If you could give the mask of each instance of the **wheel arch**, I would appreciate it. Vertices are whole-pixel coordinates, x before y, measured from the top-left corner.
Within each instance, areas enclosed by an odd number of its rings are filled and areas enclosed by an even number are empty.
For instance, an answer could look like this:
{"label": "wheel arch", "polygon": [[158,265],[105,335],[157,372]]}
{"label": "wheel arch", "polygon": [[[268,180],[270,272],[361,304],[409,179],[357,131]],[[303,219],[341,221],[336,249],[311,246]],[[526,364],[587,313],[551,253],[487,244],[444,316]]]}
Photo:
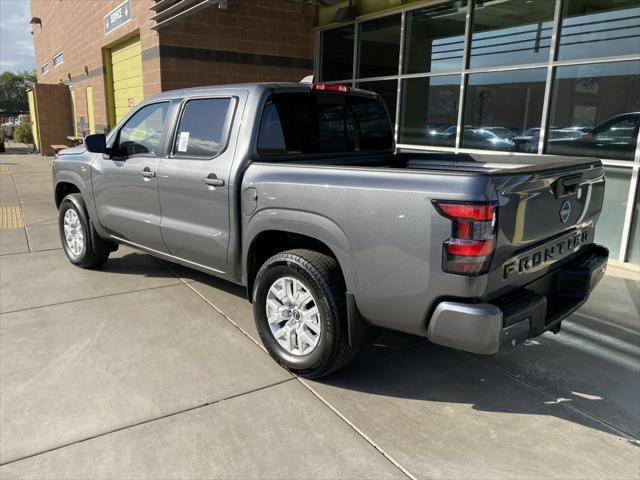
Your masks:
{"label": "wheel arch", "polygon": [[248,225],[243,252],[243,280],[247,287],[248,300],[252,301],[254,283],[257,272],[265,261],[272,256],[283,251],[294,249],[308,249],[323,253],[335,259],[340,269],[347,291],[353,292],[357,285],[357,276],[349,242],[344,233],[335,223],[324,217],[306,212],[289,211],[262,211],[252,217],[252,221]]}
{"label": "wheel arch", "polygon": [[67,181],[60,181],[55,185],[54,196],[56,208],[57,210],[61,204],[63,199],[68,195],[74,193],[82,193],[79,187],[75,183]]}

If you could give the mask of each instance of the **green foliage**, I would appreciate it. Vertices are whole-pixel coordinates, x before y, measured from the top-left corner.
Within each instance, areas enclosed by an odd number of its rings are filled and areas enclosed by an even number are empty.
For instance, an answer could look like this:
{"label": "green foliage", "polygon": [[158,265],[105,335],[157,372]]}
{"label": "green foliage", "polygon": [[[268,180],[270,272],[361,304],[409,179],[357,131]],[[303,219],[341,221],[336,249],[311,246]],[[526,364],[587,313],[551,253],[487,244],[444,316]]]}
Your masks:
{"label": "green foliage", "polygon": [[29,144],[33,144],[33,137],[31,125],[27,124],[21,124],[16,127],[14,134],[15,141],[22,143]]}
{"label": "green foliage", "polygon": [[35,83],[36,79],[35,73],[26,71],[14,73],[15,72],[5,71],[0,76],[0,111],[13,112],[28,112],[28,103],[26,90]]}

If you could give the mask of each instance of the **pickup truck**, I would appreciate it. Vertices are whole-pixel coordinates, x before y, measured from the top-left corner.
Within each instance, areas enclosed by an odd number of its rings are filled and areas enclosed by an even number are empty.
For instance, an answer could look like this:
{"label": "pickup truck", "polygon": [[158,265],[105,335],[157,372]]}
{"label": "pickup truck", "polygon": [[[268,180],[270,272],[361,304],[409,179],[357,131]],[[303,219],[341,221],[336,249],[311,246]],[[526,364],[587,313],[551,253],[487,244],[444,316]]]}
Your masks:
{"label": "pickup truck", "polygon": [[605,182],[602,164],[597,159],[525,155],[400,152],[395,149],[393,128],[383,101],[374,93],[338,85],[278,83],[216,86],[166,92],[147,99],[130,112],[108,135],[97,134],[86,137],[83,145],[59,152],[53,163],[53,182],[62,244],[70,262],[82,268],[99,267],[120,244],[245,286],[261,341],[274,359],[295,374],[311,378],[326,375],[348,362],[358,347],[371,340],[380,327],[422,336],[434,343],[478,354],[493,354],[548,331],[559,332],[562,320],[582,305],[605,272],[609,250],[594,243],[594,229],[602,208]]}

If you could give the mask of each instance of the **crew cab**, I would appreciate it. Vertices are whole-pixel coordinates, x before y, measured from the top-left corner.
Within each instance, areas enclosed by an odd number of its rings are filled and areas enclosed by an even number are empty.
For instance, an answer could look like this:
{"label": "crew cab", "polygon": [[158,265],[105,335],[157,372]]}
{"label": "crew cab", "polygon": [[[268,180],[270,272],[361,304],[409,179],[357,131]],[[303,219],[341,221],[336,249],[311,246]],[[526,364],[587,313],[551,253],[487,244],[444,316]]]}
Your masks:
{"label": "crew cab", "polygon": [[62,245],[71,263],[83,268],[99,268],[120,243],[245,286],[261,340],[274,359],[298,376],[322,377],[342,366],[380,327],[427,337],[431,342],[479,354],[493,354],[548,331],[558,332],[563,319],[582,305],[605,272],[609,251],[593,243],[594,231],[602,206],[605,184],[602,163],[596,159],[529,156],[398,152],[395,147],[392,126],[385,105],[376,94],[339,85],[285,83],[215,86],[166,92],[149,98],[132,110],[108,135],[89,135],[81,146],[61,151],[53,163],[53,179]]}

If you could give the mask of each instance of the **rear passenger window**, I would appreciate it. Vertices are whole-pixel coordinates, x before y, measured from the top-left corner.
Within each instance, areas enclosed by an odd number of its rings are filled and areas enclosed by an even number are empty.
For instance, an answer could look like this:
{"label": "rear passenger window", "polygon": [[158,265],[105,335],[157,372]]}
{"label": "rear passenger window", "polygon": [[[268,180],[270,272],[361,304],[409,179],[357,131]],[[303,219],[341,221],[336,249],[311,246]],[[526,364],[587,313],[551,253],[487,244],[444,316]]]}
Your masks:
{"label": "rear passenger window", "polygon": [[263,155],[286,154],[287,150],[281,123],[277,109],[273,101],[269,100],[266,105],[263,114],[258,137],[258,151]]}
{"label": "rear passenger window", "polygon": [[227,134],[229,109],[231,102],[231,98],[214,98],[210,99],[203,99],[189,100],[184,108],[175,139],[173,151],[175,156],[200,157],[215,157],[221,150]]}

